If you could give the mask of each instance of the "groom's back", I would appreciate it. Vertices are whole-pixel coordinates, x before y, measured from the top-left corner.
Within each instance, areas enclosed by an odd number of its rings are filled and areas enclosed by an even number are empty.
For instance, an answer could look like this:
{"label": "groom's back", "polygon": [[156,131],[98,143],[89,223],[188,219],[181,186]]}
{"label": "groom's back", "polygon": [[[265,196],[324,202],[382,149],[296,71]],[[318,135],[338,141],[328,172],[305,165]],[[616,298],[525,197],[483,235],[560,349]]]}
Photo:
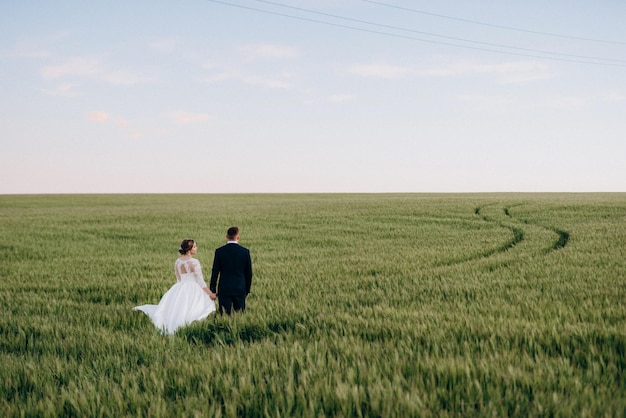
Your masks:
{"label": "groom's back", "polygon": [[245,269],[247,261],[249,257],[249,251],[248,249],[237,244],[227,244],[217,250],[221,264],[220,269],[223,277],[240,276],[245,279]]}
{"label": "groom's back", "polygon": [[250,253],[248,249],[232,242],[216,249],[212,270],[211,282],[215,283],[219,277],[218,292],[223,294],[244,295],[249,292],[252,275],[251,260]]}

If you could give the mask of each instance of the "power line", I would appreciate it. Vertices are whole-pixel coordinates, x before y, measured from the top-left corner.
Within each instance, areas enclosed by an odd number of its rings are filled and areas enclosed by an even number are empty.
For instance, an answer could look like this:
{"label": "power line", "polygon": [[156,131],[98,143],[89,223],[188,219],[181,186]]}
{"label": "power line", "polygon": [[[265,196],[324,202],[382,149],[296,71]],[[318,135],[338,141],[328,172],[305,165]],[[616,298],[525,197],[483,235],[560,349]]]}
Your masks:
{"label": "power line", "polygon": [[[358,31],[398,38],[430,43],[435,44],[496,53],[559,61],[588,64],[609,66],[626,67],[626,64],[622,64],[606,62],[599,62],[577,59],[571,59],[545,56],[499,50],[451,43],[414,37],[368,29],[328,22],[320,20],[291,15],[253,7],[230,3],[225,1],[217,0],[207,0],[207,1],[228,6],[284,17],[292,19],[304,21]],[[619,61],[621,60],[603,59],[609,61]]]}
{"label": "power line", "polygon": [[519,47],[508,45],[477,41],[469,39],[443,35],[406,28],[357,19],[342,16],[284,4],[266,0],[254,0],[258,2],[305,12],[359,23],[380,27],[414,33],[452,40],[495,47],[512,49],[516,50],[543,54],[554,55],[573,58],[579,58],[587,60],[592,60],[616,62],[626,63],[626,60],[580,55],[570,54]]}
{"label": "power line", "polygon": [[547,36],[594,42],[626,45],[626,42],[622,41],[607,40],[581,37],[545,32],[519,28],[502,25],[494,24],[456,17],[433,13],[415,9],[395,5],[371,0],[362,0],[362,1],[386,7],[432,16],[446,19],[453,20],[485,26],[521,32],[537,34]]}

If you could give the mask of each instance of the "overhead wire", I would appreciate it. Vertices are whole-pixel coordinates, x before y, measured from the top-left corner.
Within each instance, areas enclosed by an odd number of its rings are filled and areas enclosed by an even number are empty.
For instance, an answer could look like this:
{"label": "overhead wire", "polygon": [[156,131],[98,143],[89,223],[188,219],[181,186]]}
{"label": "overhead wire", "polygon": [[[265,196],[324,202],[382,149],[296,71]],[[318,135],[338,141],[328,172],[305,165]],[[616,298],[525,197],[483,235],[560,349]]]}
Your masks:
{"label": "overhead wire", "polygon": [[[207,0],[207,1],[232,7],[263,13],[298,20],[369,33],[386,36],[429,43],[475,50],[511,55],[559,61],[587,64],[609,66],[626,67],[626,62],[623,60],[604,58],[597,58],[578,56],[577,57],[586,59],[579,59],[561,58],[554,56],[537,55],[528,53],[505,51],[494,49],[453,43],[421,38],[394,33],[386,32],[341,24],[278,12],[229,2],[221,0]],[[307,11],[311,13],[324,14],[324,13],[301,8],[302,11]],[[343,19],[357,21],[356,19],[346,18],[334,15],[329,16]],[[535,50],[529,50],[529,52],[542,53],[548,53]],[[591,59],[607,61],[613,62],[606,62],[590,61]],[[406,30],[408,29],[390,27],[399,30]],[[295,7],[282,5],[289,8],[300,9]],[[255,0],[267,3],[272,3],[262,0]],[[465,42],[475,42],[477,41],[463,40]],[[562,56],[573,56],[566,54],[559,54]],[[516,47],[508,47],[507,48],[513,49]],[[414,31],[422,34],[426,33]],[[625,64],[619,64],[623,61]],[[364,21],[360,23],[368,23]],[[277,3],[274,5],[281,5]]]}
{"label": "overhead wire", "polygon": [[539,31],[489,23],[434,13],[416,9],[405,7],[395,5],[378,1],[370,0],[361,0],[365,2],[391,8],[437,17],[441,18],[469,23],[473,24],[514,31],[536,34],[553,37],[565,38],[569,39],[593,42],[626,45],[626,41],[618,41],[614,40],[598,39],[583,37],[561,34]]}
{"label": "overhead wire", "polygon": [[512,49],[522,51],[551,55],[590,60],[617,62],[626,63],[626,60],[571,54],[527,48],[513,46],[509,45],[486,42],[477,41],[465,38],[454,37],[450,36],[427,32],[391,25],[382,24],[369,21],[341,16],[299,7],[289,5],[267,0],[254,0],[258,2],[305,12],[359,23],[391,29],[414,33],[452,40],[495,47]]}

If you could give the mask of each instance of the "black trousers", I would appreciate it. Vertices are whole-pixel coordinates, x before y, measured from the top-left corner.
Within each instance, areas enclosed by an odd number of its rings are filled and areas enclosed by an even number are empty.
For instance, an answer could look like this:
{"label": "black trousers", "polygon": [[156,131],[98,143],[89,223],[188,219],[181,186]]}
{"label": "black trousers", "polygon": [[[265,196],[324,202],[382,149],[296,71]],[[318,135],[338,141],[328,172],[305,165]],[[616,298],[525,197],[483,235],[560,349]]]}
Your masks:
{"label": "black trousers", "polygon": [[232,311],[238,312],[241,311],[241,312],[245,311],[245,307],[246,297],[243,295],[237,295],[223,296],[219,295],[218,298],[219,306],[219,310],[220,314],[225,313],[230,316]]}

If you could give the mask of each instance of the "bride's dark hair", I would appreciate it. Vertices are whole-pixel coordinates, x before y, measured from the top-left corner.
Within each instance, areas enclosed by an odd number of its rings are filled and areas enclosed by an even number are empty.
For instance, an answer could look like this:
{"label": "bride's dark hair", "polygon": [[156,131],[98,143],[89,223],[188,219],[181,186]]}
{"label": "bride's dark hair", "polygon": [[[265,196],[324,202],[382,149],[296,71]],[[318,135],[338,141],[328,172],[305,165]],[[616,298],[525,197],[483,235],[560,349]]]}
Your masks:
{"label": "bride's dark hair", "polygon": [[180,254],[184,255],[192,249],[195,242],[195,240],[191,239],[184,239],[181,243],[178,250]]}

